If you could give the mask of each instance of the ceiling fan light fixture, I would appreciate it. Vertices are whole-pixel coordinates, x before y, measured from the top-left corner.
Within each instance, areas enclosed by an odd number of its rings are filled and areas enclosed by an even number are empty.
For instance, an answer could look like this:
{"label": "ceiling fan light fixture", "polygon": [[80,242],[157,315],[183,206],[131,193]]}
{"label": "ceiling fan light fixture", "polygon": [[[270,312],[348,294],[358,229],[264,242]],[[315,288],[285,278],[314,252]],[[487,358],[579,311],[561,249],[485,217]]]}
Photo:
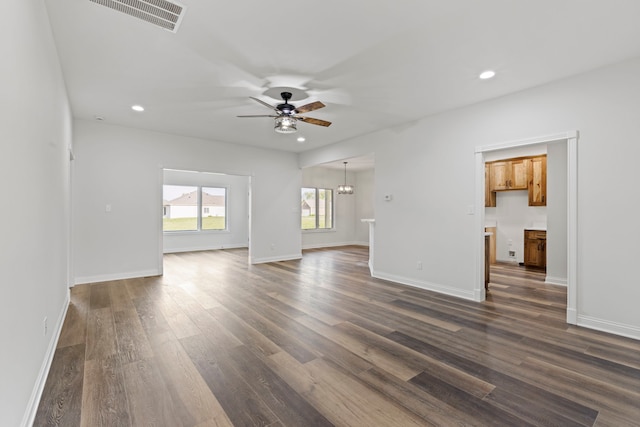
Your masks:
{"label": "ceiling fan light fixture", "polygon": [[275,119],[275,123],[274,130],[279,133],[288,134],[295,133],[297,130],[297,123],[296,125],[297,120],[295,118],[287,116],[281,116],[276,118]]}

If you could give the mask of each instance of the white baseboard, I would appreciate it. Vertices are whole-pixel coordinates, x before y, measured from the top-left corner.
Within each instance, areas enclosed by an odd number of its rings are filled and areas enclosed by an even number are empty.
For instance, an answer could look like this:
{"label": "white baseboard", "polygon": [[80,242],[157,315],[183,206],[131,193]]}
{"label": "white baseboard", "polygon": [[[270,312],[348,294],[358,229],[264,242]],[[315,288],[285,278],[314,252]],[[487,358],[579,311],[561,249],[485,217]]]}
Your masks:
{"label": "white baseboard", "polygon": [[194,252],[201,251],[217,250],[228,249],[246,248],[248,247],[246,243],[239,244],[225,244],[221,245],[199,246],[179,248],[170,248],[163,251],[164,254],[171,253]]}
{"label": "white baseboard", "polygon": [[70,293],[68,288],[63,306],[56,323],[54,331],[49,342],[47,350],[28,403],[21,425],[23,427],[28,427],[33,425],[39,404],[45,385],[55,352],[64,321],[70,301]]}
{"label": "white baseboard", "polygon": [[422,281],[377,271],[372,271],[372,277],[373,277],[398,283],[414,287],[444,294],[469,300],[476,301],[475,296],[473,291],[466,291],[449,287],[444,285],[437,284],[430,282]]}
{"label": "white baseboard", "polygon": [[610,321],[591,317],[590,316],[578,315],[577,321],[577,325],[580,326],[596,330],[622,336],[638,340],[640,340],[640,327]]}
{"label": "white baseboard", "polygon": [[549,284],[563,286],[567,287],[567,278],[563,278],[548,276],[546,276],[545,281],[546,284]]}
{"label": "white baseboard", "polygon": [[77,277],[74,281],[74,285],[84,284],[127,279],[143,277],[159,276],[162,273],[158,270],[145,270],[141,271],[131,272],[116,273],[112,274],[91,276]]}
{"label": "white baseboard", "polygon": [[350,242],[327,243],[311,244],[306,244],[302,246],[302,249],[315,249],[326,248],[346,246],[364,246],[368,247],[370,243],[366,242],[357,242],[354,241]]}
{"label": "white baseboard", "polygon": [[250,264],[258,264],[265,263],[283,261],[296,260],[302,258],[302,253],[297,253],[299,254],[285,255],[272,257],[254,258],[250,258]]}

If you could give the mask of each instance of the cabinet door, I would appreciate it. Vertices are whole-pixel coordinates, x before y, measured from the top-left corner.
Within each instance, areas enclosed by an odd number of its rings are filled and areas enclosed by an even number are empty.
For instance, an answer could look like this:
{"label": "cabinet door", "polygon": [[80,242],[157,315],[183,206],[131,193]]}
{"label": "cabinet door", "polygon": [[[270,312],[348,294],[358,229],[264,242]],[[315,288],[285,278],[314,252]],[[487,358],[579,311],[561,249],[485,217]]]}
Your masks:
{"label": "cabinet door", "polygon": [[496,245],[497,227],[485,227],[485,232],[489,232],[493,233],[489,237],[489,254],[490,264],[496,264]]}
{"label": "cabinet door", "polygon": [[531,159],[528,166],[529,172],[528,194],[529,198],[529,206],[546,206],[547,202],[546,197],[546,156],[542,156]]}
{"label": "cabinet door", "polygon": [[525,266],[529,266],[546,268],[546,231],[541,231],[525,230],[524,241],[524,262]]}
{"label": "cabinet door", "polygon": [[495,191],[492,191],[491,186],[491,181],[490,164],[485,164],[485,207],[496,207],[496,195]]}
{"label": "cabinet door", "polygon": [[546,268],[546,239],[542,239],[544,240],[540,240],[540,247],[538,257],[539,263],[539,267]]}
{"label": "cabinet door", "polygon": [[528,187],[528,172],[530,161],[530,159],[520,159],[511,161],[510,174],[508,185],[509,189],[516,190],[526,190]]}
{"label": "cabinet door", "polygon": [[508,189],[508,181],[510,178],[510,171],[511,165],[509,161],[501,161],[497,162],[492,162],[490,165],[490,173],[491,191],[499,191]]}
{"label": "cabinet door", "polygon": [[535,239],[525,238],[524,247],[524,262],[525,266],[538,266],[539,262],[539,240]]}

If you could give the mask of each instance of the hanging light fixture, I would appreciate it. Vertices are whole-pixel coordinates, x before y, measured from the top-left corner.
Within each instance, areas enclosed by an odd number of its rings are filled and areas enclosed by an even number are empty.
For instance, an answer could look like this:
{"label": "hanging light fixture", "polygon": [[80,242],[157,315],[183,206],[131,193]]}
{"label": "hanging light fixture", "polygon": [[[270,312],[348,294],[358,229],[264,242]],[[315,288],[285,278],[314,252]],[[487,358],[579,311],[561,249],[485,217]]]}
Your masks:
{"label": "hanging light fixture", "polygon": [[354,192],[354,187],[351,185],[346,184],[346,167],[347,163],[345,160],[344,165],[344,184],[338,186],[338,191],[337,189],[338,194],[353,194]]}
{"label": "hanging light fixture", "polygon": [[276,118],[274,127],[275,131],[279,133],[283,133],[288,134],[297,132],[297,126],[296,124],[297,120],[293,117],[288,116],[284,115]]}

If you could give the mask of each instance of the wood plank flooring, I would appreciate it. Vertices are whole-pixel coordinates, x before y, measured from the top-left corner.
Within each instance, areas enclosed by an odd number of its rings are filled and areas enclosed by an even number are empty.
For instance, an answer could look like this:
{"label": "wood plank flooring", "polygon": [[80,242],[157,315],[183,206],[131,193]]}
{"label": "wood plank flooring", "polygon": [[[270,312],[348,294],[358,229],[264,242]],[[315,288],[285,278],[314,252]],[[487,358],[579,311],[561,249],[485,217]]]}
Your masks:
{"label": "wood plank flooring", "polygon": [[566,288],[544,284],[544,274],[504,264],[492,267],[490,290],[485,303],[476,303],[371,278],[367,266],[367,248],[349,247],[305,251],[303,260],[248,266],[246,250],[240,249],[166,255],[164,276],[76,286],[71,291],[71,302],[38,411],[35,426],[331,426],[640,426],[640,342],[565,324]]}

